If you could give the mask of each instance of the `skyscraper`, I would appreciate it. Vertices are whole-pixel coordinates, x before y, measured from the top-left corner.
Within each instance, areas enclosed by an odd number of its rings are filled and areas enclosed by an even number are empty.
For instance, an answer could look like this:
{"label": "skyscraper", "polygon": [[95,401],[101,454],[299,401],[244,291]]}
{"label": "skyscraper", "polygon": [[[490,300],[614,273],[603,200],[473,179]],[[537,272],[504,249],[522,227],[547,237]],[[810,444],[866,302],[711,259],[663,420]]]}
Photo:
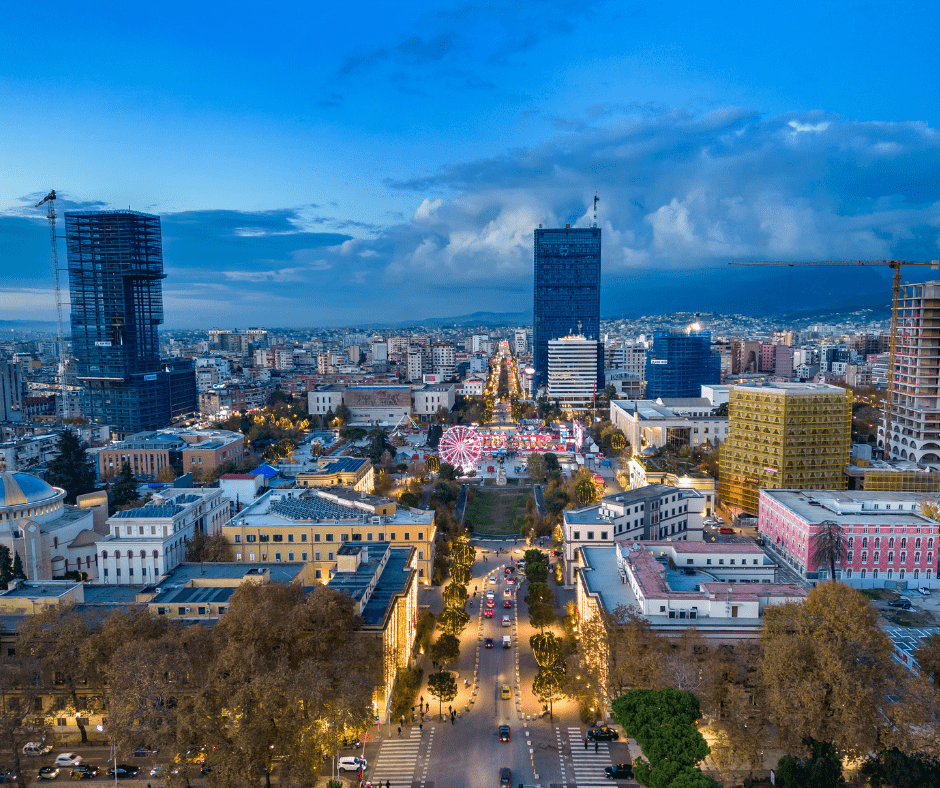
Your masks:
{"label": "skyscraper", "polygon": [[[548,375],[548,341],[572,335],[581,335],[589,340],[600,341],[599,323],[601,274],[601,228],[573,228],[567,226],[563,229],[536,229],[534,235],[534,318],[533,347],[537,386],[546,386]],[[604,369],[603,343],[598,345],[597,388],[602,390]]]}
{"label": "skyscraper", "polygon": [[158,327],[164,320],[161,281],[164,277],[160,217],[129,211],[67,211],[65,218],[71,304],[71,330],[79,380],[86,388],[85,416],[91,420],[111,424],[118,433],[125,434],[167,426],[175,415],[195,411],[195,384],[189,385],[187,370],[177,362],[170,373],[160,361]]}
{"label": "skyscraper", "polygon": [[707,331],[690,330],[655,332],[646,360],[646,395],[647,399],[697,397],[701,396],[701,385],[717,384],[721,382],[721,356],[711,353],[711,334]]}

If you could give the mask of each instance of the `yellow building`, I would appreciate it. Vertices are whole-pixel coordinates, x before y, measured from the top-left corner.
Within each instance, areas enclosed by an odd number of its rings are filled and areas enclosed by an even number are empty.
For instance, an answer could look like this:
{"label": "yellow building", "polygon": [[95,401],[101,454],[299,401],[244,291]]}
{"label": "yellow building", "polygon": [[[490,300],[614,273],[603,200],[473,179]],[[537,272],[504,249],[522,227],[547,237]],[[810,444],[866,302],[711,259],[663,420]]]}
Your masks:
{"label": "yellow building", "polygon": [[845,489],[847,482],[844,470],[848,464],[850,451],[852,392],[841,387],[824,384],[781,383],[768,386],[735,386],[730,390],[728,438],[721,448],[719,467],[719,497],[734,512],[755,515],[758,511],[758,490],[763,489]]}
{"label": "yellow building", "polygon": [[317,469],[301,473],[296,476],[296,485],[306,487],[327,487],[338,486],[351,488],[360,492],[370,492],[374,487],[374,471],[370,460],[366,458],[342,457],[335,458],[323,458],[317,461]]}
{"label": "yellow building", "polygon": [[339,548],[346,544],[389,542],[394,546],[414,546],[413,565],[420,583],[429,584],[433,575],[436,529],[433,512],[398,506],[394,500],[344,488],[318,489],[271,489],[231,519],[222,529],[236,561],[271,563],[299,561],[312,564],[313,579],[326,583],[336,569]]}

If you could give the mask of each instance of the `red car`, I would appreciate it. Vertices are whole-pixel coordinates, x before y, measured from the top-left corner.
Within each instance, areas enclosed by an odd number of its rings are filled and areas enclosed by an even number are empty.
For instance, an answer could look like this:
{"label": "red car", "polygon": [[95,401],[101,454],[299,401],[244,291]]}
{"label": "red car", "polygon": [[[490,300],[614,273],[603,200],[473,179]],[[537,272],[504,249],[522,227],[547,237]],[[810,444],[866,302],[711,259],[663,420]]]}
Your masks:
{"label": "red car", "polygon": [[510,609],[512,608],[512,602],[509,600],[505,600],[503,603],[503,608]]}
{"label": "red car", "polygon": [[492,599],[487,599],[485,604],[486,608],[494,608],[495,606],[495,601]]}
{"label": "red car", "polygon": [[493,618],[494,614],[494,613],[493,609],[486,608],[483,612],[483,616],[487,618]]}

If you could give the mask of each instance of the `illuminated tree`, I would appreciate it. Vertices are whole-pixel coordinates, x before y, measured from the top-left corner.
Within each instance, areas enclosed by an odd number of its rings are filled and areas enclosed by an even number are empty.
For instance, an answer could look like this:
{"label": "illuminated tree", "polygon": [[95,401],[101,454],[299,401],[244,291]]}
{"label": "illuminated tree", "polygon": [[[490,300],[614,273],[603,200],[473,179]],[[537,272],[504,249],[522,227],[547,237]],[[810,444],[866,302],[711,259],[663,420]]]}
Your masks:
{"label": "illuminated tree", "polygon": [[442,721],[442,708],[443,702],[449,702],[455,698],[457,694],[457,684],[456,679],[451,672],[442,671],[432,674],[428,678],[428,691],[432,698],[439,699],[439,712],[440,718]]}

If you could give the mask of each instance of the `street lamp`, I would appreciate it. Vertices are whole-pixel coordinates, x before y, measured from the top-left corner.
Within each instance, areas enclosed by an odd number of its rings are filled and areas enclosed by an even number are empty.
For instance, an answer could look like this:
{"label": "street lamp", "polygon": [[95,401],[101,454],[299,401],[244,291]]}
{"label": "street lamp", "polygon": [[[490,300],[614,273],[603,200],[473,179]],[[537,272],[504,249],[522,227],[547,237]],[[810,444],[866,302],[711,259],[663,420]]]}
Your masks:
{"label": "street lamp", "polygon": [[[115,786],[117,786],[118,775],[117,774],[117,754],[116,741],[113,735],[111,737],[111,760],[113,764],[113,771]],[[103,725],[100,723],[96,725],[96,729],[99,733],[105,730]]]}

